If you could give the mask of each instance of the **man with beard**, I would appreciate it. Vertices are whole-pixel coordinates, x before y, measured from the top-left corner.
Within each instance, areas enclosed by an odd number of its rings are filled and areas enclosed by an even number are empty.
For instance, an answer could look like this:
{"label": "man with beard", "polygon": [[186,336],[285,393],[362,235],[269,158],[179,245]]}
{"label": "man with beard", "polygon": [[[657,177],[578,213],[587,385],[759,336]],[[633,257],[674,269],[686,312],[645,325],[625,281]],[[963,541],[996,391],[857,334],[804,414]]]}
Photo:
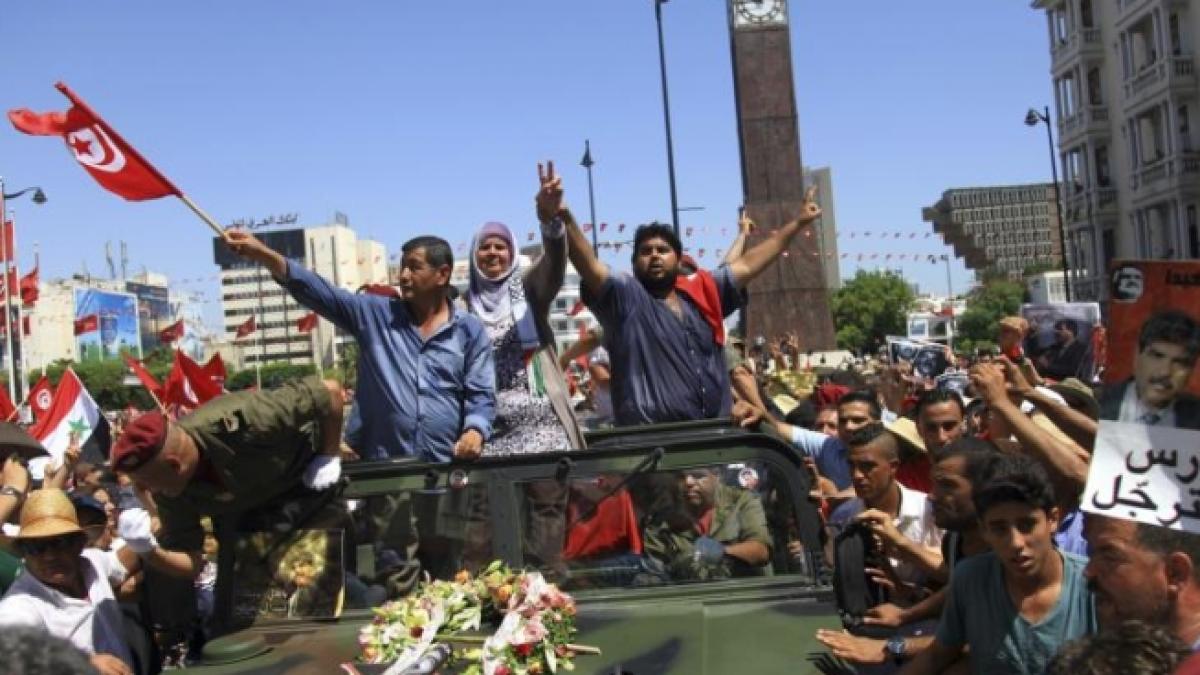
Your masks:
{"label": "man with beard", "polygon": [[1107,388],[1100,398],[1101,419],[1116,420],[1121,422],[1193,429],[1200,429],[1200,400],[1184,392],[1200,355],[1200,324],[1183,312],[1171,310],[1153,315],[1143,326],[1139,336],[1138,351],[1134,359],[1134,376],[1123,385]]}
{"label": "man with beard", "polygon": [[682,243],[670,227],[657,223],[637,228],[631,259],[634,275],[614,274],[598,257],[568,211],[559,212],[568,227],[570,261],[582,277],[585,302],[603,327],[612,367],[612,393],[616,423],[621,426],[714,418],[728,416],[732,405],[729,375],[723,353],[725,339],[723,319],[741,306],[740,291],[785,251],[795,236],[822,215],[812,188],[807,192],[799,215],[736,260],[711,272],[701,271],[687,278],[679,274]]}
{"label": "man with beard", "polygon": [[1107,629],[1127,620],[1136,619],[1163,626],[1195,650],[1200,650],[1200,535],[1090,513],[1085,515],[1084,534],[1090,546],[1091,556],[1084,571],[1088,586],[1096,596],[1096,609],[1101,626]]}
{"label": "man with beard", "polygon": [[1073,377],[1087,377],[1081,371],[1087,352],[1088,345],[1078,339],[1079,326],[1077,321],[1070,319],[1060,319],[1053,324],[1054,343],[1037,357],[1038,369],[1042,374],[1055,380],[1062,380]]}
{"label": "man with beard", "polygon": [[1096,631],[1095,604],[1082,576],[1085,558],[1056,549],[1053,538],[1059,513],[1051,483],[1040,465],[1026,457],[1006,455],[996,460],[995,469],[973,496],[980,530],[991,551],[965,560],[955,570],[933,644],[918,654],[901,672],[905,675],[942,673],[969,649],[971,672],[978,675],[1007,674],[1040,675],[1063,644]]}
{"label": "man with beard", "polygon": [[[941,543],[943,563],[935,577],[943,581],[952,576],[955,565],[968,557],[987,552],[989,547],[980,533],[973,498],[974,488],[984,484],[998,454],[994,444],[972,438],[963,438],[949,443],[936,454],[933,469],[933,487],[928,499],[932,502],[935,524],[946,531]],[[910,658],[932,643],[932,636],[899,636],[886,640],[852,635],[848,632],[821,629],[817,633],[817,639],[830,649],[835,656],[859,665],[894,663]],[[939,617],[944,606],[947,589],[943,588],[907,609],[888,603],[869,609],[864,618],[865,624],[891,628],[909,627]]]}

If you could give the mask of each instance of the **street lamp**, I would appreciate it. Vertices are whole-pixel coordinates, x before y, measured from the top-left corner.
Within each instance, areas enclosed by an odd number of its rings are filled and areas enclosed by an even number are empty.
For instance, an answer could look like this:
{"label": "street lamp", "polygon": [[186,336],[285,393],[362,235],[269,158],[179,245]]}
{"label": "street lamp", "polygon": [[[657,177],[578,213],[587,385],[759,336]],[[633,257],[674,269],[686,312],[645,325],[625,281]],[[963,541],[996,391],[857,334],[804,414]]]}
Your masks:
{"label": "street lamp", "polygon": [[1047,105],[1042,113],[1033,108],[1029,109],[1024,121],[1027,126],[1033,127],[1042,122],[1046,125],[1052,171],[1052,176],[1056,209],[1059,224],[1061,265],[1063,274],[1064,292],[1066,301],[1071,303],[1072,297],[1067,257],[1067,238],[1057,171],[1057,161],[1050,120],[1049,109]]}
{"label": "street lamp", "polygon": [[679,216],[678,211],[673,151],[673,146],[668,91],[662,19],[662,6],[669,0],[651,0],[654,2],[657,31],[663,106],[665,126],[669,183],[672,213],[672,224],[676,237],[680,236]]}
{"label": "street lamp", "polygon": [[[16,389],[15,362],[13,348],[13,333],[15,328],[12,315],[12,288],[4,288],[5,351],[7,364],[8,386],[10,400],[17,400]],[[45,193],[40,187],[28,187],[12,193],[4,192],[3,178],[0,178],[0,222],[7,218],[6,200],[18,198],[33,190],[31,199],[36,205],[44,204],[47,200]],[[10,279],[9,271],[14,252],[5,250],[6,246],[16,238],[6,234],[0,237],[0,259],[2,266],[4,283],[6,287]],[[23,393],[28,382],[22,382]],[[24,352],[21,358],[24,364]]]}

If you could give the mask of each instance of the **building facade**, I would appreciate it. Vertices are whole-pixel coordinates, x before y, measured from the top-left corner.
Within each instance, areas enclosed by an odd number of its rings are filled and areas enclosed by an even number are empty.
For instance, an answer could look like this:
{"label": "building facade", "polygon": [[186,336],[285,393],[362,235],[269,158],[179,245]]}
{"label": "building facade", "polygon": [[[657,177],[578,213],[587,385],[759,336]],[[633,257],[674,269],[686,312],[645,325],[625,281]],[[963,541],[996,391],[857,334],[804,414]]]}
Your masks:
{"label": "building facade", "polygon": [[[219,238],[213,238],[214,262],[219,267],[224,339],[229,346],[221,352],[242,368],[272,362],[303,364],[319,363],[323,367],[334,366],[342,346],[354,339],[321,318],[315,329],[307,333],[300,332],[297,323],[309,311],[298,303],[260,266],[234,255]],[[337,287],[355,293],[362,285],[388,282],[387,254],[382,244],[360,238],[343,222],[314,227],[272,230],[255,234],[266,245],[298,264],[324,277]],[[238,339],[237,332],[253,316],[257,330]]]}
{"label": "building facade", "polygon": [[997,274],[1020,280],[1030,268],[1047,267],[1061,268],[1061,239],[1052,183],[947,189],[938,202],[922,210],[923,220],[932,223],[933,228],[976,275]]}
{"label": "building facade", "polygon": [[1035,0],[1031,6],[1046,13],[1052,62],[1051,71],[1059,151],[1063,170],[1063,204],[1066,223],[1072,299],[1105,300],[1107,267],[1113,259],[1175,259],[1200,257],[1200,226],[1197,213],[1200,198],[1200,104],[1197,75],[1197,41],[1200,37],[1200,0]]}

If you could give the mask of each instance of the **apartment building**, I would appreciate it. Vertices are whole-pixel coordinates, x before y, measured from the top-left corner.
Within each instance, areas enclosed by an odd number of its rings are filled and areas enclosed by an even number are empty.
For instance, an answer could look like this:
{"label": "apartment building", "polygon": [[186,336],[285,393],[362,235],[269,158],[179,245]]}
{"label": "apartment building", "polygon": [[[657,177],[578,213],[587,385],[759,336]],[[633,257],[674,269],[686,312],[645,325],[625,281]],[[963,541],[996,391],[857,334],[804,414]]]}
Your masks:
{"label": "apartment building", "polygon": [[1108,263],[1115,258],[1175,259],[1200,257],[1200,225],[1196,209],[1200,208],[1200,100],[1197,96],[1197,40],[1200,35],[1200,0],[1036,0],[1031,6],[1046,13],[1051,54],[1056,124],[1063,176],[1063,203],[1073,300],[1105,300]]}

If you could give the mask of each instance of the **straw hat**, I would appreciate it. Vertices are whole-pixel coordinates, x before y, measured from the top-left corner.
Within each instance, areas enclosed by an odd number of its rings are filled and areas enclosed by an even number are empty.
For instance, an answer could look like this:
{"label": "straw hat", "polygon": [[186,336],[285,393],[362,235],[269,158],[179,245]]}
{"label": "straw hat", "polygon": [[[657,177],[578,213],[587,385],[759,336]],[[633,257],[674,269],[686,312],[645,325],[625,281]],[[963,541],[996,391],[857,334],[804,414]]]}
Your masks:
{"label": "straw hat", "polygon": [[76,509],[64,491],[57,489],[41,489],[30,493],[21,509],[20,520],[20,530],[16,539],[44,538],[82,532],[78,519]]}
{"label": "straw hat", "polygon": [[897,437],[900,442],[911,450],[922,454],[926,454],[927,450],[918,430],[916,423],[908,417],[901,416],[886,426],[887,430]]}

